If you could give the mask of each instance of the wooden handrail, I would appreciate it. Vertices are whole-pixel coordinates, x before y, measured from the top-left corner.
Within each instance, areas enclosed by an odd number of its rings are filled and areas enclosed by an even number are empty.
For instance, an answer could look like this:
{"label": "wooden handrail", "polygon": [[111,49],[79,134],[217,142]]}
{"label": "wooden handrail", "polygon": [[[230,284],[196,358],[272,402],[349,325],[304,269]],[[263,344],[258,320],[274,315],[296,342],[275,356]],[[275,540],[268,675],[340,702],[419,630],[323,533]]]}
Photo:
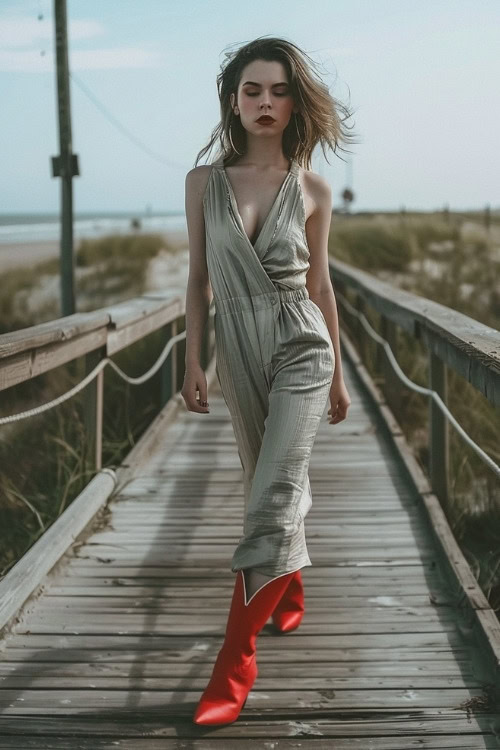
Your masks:
{"label": "wooden handrail", "polygon": [[[48,372],[79,357],[85,356],[85,373],[91,372],[104,357],[109,357],[158,330],[163,329],[165,334],[165,343],[178,333],[178,322],[185,314],[185,298],[172,293],[152,292],[96,311],[75,314],[0,336],[0,391],[29,380],[43,373]],[[88,437],[87,445],[89,464],[98,472],[102,466],[102,448],[104,373],[102,369],[85,389],[84,419]],[[161,407],[178,391],[177,350],[175,345],[167,361],[161,367]],[[202,349],[203,363],[205,367],[213,349],[211,343],[213,336],[213,323],[205,332]]]}
{"label": "wooden handrail", "polygon": [[500,405],[500,331],[485,325],[455,310],[416,294],[400,289],[342,261],[330,260],[330,272],[335,285],[351,289],[360,294],[363,300],[377,311],[386,319],[404,329],[416,338],[421,339],[429,350],[446,365],[451,368],[468,381],[494,405]]}
{"label": "wooden handrail", "polygon": [[[72,315],[0,336],[0,390],[22,382],[96,349],[105,343],[108,355],[120,350],[158,328],[185,314],[185,298],[169,294],[151,293],[91,312]],[[500,332],[450,308],[416,294],[400,289],[342,261],[330,260],[330,272],[335,285],[351,289],[360,294],[363,300],[388,320],[424,341],[430,351],[474,386],[494,405],[500,405]]]}
{"label": "wooden handrail", "polygon": [[121,303],[87,313],[78,313],[0,336],[0,391],[30,379],[79,357],[105,346],[107,357],[121,350],[150,333],[176,320],[185,314],[185,299],[177,295],[156,293],[131,299]]}
{"label": "wooden handrail", "polygon": [[[397,327],[403,328],[415,338],[422,341],[428,352],[428,387],[439,395],[443,402],[447,405],[447,368],[451,368],[485,396],[494,407],[500,405],[500,331],[485,325],[455,310],[416,294],[400,289],[340,260],[330,260],[330,273],[333,285],[345,294],[346,290],[353,291],[355,297],[354,308],[363,313],[368,305],[381,315],[381,334],[388,342],[397,360]],[[443,504],[449,498],[449,425],[441,409],[430,399],[430,426],[428,435],[429,453],[429,474],[432,488]],[[402,389],[398,387],[398,379],[388,361],[383,361],[383,368],[386,385],[385,394],[388,404],[397,410]],[[364,337],[362,326],[356,326],[359,333],[358,348],[362,355],[364,348]],[[342,301],[338,300],[339,308],[342,309]]]}

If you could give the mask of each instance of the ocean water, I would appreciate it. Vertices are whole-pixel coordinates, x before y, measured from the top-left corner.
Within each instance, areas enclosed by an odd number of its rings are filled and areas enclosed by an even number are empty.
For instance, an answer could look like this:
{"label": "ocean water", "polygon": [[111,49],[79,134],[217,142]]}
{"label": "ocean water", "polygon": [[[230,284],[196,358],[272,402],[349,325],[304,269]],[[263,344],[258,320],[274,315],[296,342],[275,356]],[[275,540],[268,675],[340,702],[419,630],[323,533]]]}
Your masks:
{"label": "ocean water", "polygon": [[[186,225],[185,213],[144,214],[129,212],[113,213],[82,213],[74,215],[73,235],[75,240],[82,238],[95,238],[110,234],[127,234],[132,231],[150,233],[184,229]],[[59,216],[54,214],[0,214],[0,244],[7,244],[52,241],[59,241],[61,232]],[[141,226],[139,230],[133,230],[131,223],[132,219],[139,219]]]}

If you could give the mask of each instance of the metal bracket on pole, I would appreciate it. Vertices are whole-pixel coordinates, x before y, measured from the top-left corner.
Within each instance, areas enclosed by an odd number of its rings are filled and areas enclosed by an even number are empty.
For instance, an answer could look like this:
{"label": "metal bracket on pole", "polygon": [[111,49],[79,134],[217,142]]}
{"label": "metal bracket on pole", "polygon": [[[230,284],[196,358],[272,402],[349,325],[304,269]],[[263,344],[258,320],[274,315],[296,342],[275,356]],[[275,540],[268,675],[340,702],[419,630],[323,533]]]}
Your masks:
{"label": "metal bracket on pole", "polygon": [[[60,155],[51,157],[52,171],[52,177],[61,177],[64,173],[61,167],[62,161]],[[71,176],[78,176],[80,175],[78,159],[78,154],[71,154]]]}

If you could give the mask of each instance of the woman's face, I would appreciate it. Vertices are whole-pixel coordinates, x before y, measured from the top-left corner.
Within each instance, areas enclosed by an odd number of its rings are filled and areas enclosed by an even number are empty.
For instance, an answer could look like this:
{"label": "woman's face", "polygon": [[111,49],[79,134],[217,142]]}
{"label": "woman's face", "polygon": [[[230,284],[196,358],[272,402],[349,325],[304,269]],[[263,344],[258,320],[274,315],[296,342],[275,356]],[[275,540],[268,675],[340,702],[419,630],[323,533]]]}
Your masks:
{"label": "woman's face", "polygon": [[[243,70],[237,92],[237,102],[231,94],[231,106],[236,110],[234,114],[239,114],[243,127],[251,133],[259,136],[276,135],[282,132],[288,123],[294,107],[294,102],[288,84],[286,71],[282,63],[277,61],[267,61],[258,59],[251,62]],[[270,115],[275,121],[269,124],[262,124],[256,121],[264,114]]]}

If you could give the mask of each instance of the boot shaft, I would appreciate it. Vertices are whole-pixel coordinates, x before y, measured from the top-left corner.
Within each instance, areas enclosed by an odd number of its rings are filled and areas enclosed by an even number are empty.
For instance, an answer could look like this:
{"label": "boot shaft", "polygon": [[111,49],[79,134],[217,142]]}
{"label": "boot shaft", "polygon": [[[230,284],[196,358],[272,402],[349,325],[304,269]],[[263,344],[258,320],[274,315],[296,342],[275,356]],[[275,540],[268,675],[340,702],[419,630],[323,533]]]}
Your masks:
{"label": "boot shaft", "polygon": [[255,650],[255,639],[274,611],[295,574],[295,572],[285,574],[270,580],[264,584],[248,599],[245,576],[243,570],[237,571],[233,596],[227,622],[225,636],[233,642],[238,641],[242,650],[251,655]]}

